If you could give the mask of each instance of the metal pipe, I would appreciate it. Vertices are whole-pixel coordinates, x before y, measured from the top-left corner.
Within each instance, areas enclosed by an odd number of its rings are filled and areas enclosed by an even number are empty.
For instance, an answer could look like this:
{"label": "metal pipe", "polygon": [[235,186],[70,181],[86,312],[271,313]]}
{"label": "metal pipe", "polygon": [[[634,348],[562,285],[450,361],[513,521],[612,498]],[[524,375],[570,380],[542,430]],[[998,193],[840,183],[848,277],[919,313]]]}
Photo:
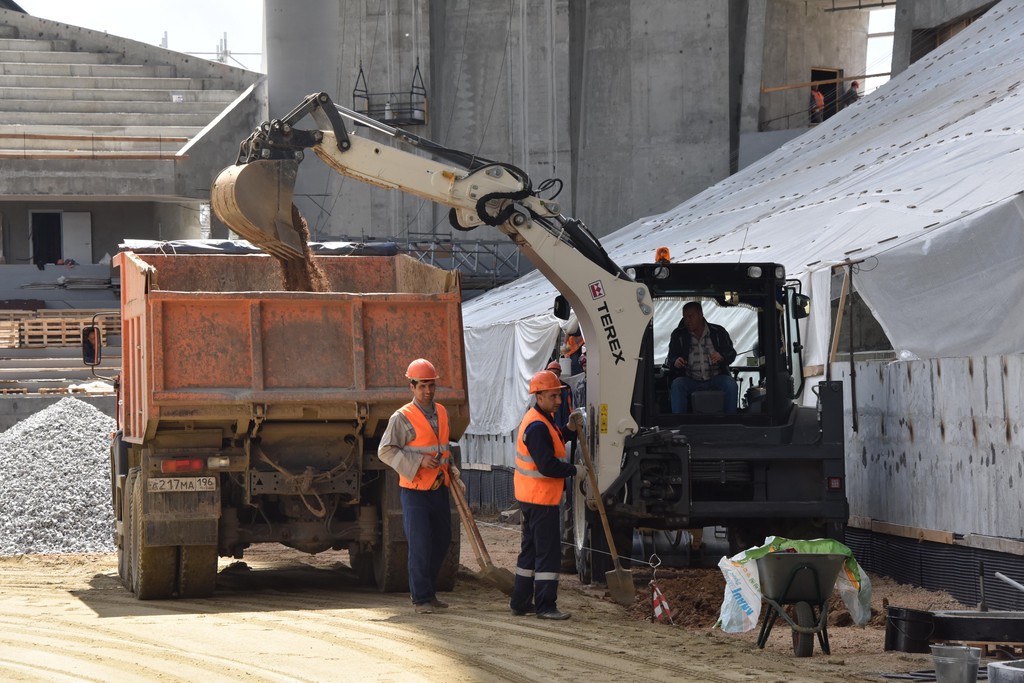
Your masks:
{"label": "metal pipe", "polygon": [[1024,585],[1013,580],[999,572],[995,572],[994,575],[997,578],[1005,582],[1015,588],[1023,592],[1024,592]]}

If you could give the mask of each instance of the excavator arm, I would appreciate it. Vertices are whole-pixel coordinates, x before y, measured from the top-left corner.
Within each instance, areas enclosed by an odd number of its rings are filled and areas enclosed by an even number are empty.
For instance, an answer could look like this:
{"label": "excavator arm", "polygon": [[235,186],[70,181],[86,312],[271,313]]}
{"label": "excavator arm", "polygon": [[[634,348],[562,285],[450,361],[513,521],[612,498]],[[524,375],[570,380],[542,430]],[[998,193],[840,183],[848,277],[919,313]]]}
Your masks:
{"label": "excavator arm", "polygon": [[[449,207],[452,226],[463,231],[490,224],[507,234],[573,307],[588,345],[587,382],[591,427],[588,433],[602,491],[617,477],[626,438],[639,429],[630,412],[642,338],[654,311],[648,287],[633,280],[609,257],[595,236],[579,221],[561,215],[558,204],[539,197],[526,173],[511,165],[490,161],[440,145],[334,104],[324,92],[311,95],[284,118],[263,123],[241,146],[236,164],[222,171],[212,187],[212,206],[218,217],[231,229],[280,259],[303,258],[301,243],[292,222],[292,200],[298,166],[309,148],[338,173],[381,187],[399,190]],[[427,152],[429,157],[358,136],[346,130],[343,119],[359,122],[403,144]],[[297,129],[294,124],[309,114],[319,124],[316,130]]]}

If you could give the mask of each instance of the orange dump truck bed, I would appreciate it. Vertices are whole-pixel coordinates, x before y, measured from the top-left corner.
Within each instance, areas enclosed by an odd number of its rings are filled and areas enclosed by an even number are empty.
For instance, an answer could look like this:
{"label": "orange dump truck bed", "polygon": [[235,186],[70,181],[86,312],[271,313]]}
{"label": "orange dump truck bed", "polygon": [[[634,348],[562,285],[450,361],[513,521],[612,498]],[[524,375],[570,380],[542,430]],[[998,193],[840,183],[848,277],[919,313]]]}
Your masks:
{"label": "orange dump truck bed", "polygon": [[458,439],[469,420],[458,275],[416,262],[407,256],[317,256],[314,261],[330,283],[329,292],[288,292],[279,263],[272,256],[215,254],[161,255],[121,252],[113,260],[121,275],[123,354],[121,423],[126,443],[144,443],[166,427],[177,430],[218,426],[241,433],[252,420],[300,422],[364,421],[363,433],[369,437],[380,434],[392,412],[411,398],[404,370],[415,357],[429,358],[440,372],[436,399],[447,407],[452,419],[452,439]]}

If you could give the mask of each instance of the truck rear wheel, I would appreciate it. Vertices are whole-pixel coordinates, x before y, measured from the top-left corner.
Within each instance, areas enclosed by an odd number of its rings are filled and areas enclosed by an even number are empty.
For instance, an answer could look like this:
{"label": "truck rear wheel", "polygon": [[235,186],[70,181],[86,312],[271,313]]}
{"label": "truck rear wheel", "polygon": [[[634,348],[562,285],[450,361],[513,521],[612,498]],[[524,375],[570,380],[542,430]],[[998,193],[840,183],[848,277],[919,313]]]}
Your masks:
{"label": "truck rear wheel", "polygon": [[381,489],[379,508],[381,516],[381,529],[382,533],[380,543],[375,547],[373,555],[373,568],[375,581],[379,590],[383,592],[408,591],[408,545],[404,535],[402,511],[401,507],[397,473],[388,468]]}
{"label": "truck rear wheel", "polygon": [[350,564],[359,579],[360,584],[369,586],[373,586],[376,582],[374,570],[374,558],[373,553],[367,552],[356,552],[350,550]]}
{"label": "truck rear wheel", "polygon": [[134,499],[132,491],[136,479],[139,473],[139,468],[133,468],[127,473],[121,497],[121,540],[118,546],[118,574],[124,586],[131,591],[133,587],[133,581],[131,569],[133,516],[132,511],[132,503]]}
{"label": "truck rear wheel", "polygon": [[180,546],[178,556],[178,574],[179,588],[178,593],[180,598],[202,598],[209,597],[213,594],[216,581],[218,557],[217,547],[213,545]]}
{"label": "truck rear wheel", "polygon": [[146,543],[145,528],[143,521],[143,497],[142,478],[136,473],[131,492],[132,516],[131,537],[131,559],[130,566],[132,591],[138,599],[166,599],[172,596],[176,584],[177,564],[177,548],[173,546],[150,546]]}
{"label": "truck rear wheel", "polygon": [[447,592],[454,590],[458,568],[460,563],[460,546],[461,542],[460,529],[460,519],[452,501],[450,501],[452,538],[446,555],[437,579],[436,586],[437,590]]}

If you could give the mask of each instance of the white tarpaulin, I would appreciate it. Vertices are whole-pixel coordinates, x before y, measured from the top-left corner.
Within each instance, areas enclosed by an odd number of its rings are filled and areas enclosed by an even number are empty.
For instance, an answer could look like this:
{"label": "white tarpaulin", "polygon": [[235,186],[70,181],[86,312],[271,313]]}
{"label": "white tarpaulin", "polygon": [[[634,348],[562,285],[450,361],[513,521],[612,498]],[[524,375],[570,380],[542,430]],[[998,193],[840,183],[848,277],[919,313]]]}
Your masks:
{"label": "white tarpaulin", "polygon": [[[617,263],[650,262],[657,246],[669,246],[674,261],[781,262],[814,301],[806,342],[805,363],[822,366],[828,356],[832,265],[855,261],[855,286],[897,349],[925,357],[1017,354],[1024,350],[1024,161],[1024,2],[1005,0],[964,31],[872,94],[747,168],[663,214],[636,221],[602,240]],[[526,403],[526,380],[552,350],[558,322],[549,312],[556,290],[536,272],[464,304],[467,362],[473,417],[470,434],[499,433],[491,428],[517,423]],[[529,349],[513,348],[529,339],[538,346]]]}

